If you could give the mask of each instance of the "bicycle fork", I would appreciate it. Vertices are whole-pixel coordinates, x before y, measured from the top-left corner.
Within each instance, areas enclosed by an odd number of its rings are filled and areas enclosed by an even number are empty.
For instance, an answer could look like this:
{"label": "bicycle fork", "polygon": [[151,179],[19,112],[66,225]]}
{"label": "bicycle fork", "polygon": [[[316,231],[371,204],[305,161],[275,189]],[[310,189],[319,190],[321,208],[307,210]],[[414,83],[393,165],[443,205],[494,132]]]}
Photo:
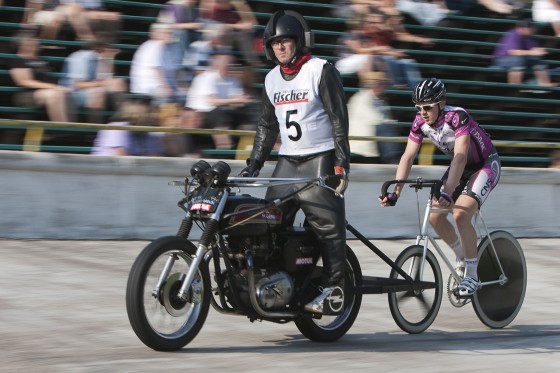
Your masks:
{"label": "bicycle fork", "polygon": [[429,243],[431,243],[439,255],[451,272],[452,275],[458,283],[462,280],[438,243],[436,241],[432,235],[428,234],[429,219],[431,212],[446,213],[450,211],[449,209],[440,209],[434,210],[432,206],[431,195],[429,196],[424,214],[423,221],[419,223],[420,231],[416,239],[416,245],[420,245],[423,246],[423,254],[421,262],[420,274],[422,279],[425,261]]}

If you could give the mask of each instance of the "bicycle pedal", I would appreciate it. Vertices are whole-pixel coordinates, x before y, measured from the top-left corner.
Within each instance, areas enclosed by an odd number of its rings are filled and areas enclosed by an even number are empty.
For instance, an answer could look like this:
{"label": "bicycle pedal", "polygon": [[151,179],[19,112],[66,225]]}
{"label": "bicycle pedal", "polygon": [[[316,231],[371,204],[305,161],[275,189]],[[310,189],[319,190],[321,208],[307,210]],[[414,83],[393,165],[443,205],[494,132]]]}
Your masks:
{"label": "bicycle pedal", "polygon": [[453,294],[453,295],[457,297],[459,299],[466,300],[471,300],[474,294],[468,295],[461,295],[460,296],[458,287],[452,290]]}

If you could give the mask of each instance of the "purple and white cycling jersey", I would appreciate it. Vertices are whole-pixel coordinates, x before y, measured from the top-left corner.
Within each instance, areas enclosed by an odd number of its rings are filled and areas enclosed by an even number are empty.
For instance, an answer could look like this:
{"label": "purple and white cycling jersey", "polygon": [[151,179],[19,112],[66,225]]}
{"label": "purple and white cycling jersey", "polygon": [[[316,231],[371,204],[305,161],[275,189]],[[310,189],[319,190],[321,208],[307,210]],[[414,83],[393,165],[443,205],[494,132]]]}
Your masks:
{"label": "purple and white cycling jersey", "polygon": [[[462,136],[470,135],[470,142],[467,157],[467,163],[459,184],[453,194],[454,201],[461,194],[469,195],[477,200],[480,207],[497,184],[500,176],[501,162],[489,136],[471,116],[465,109],[459,107],[445,106],[443,115],[433,127],[426,124],[422,116],[418,113],[413,122],[408,138],[417,143],[421,143],[424,137],[428,137],[434,145],[450,158],[454,157],[454,148],[456,139]],[[441,179],[446,180],[449,168]]]}
{"label": "purple and white cycling jersey", "polygon": [[470,143],[466,168],[477,168],[477,166],[481,166],[488,157],[493,151],[493,146],[490,137],[479,125],[465,109],[459,107],[445,106],[442,118],[432,127],[425,123],[421,115],[417,114],[413,122],[411,130],[408,138],[417,143],[421,143],[424,137],[428,137],[434,145],[451,158],[453,158],[455,141],[457,138],[470,134]]}

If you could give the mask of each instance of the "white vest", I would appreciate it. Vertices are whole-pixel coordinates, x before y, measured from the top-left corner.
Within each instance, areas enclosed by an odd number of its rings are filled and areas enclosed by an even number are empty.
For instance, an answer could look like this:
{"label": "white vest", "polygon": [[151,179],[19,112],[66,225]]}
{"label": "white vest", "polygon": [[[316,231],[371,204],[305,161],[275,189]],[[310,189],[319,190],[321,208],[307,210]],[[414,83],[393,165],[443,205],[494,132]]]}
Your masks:
{"label": "white vest", "polygon": [[274,106],[277,119],[279,123],[281,140],[280,155],[305,155],[317,153],[334,149],[334,143],[332,125],[327,113],[324,109],[319,93],[319,84],[325,60],[317,58],[312,58],[304,64],[296,77],[292,81],[287,81],[281,76],[280,67],[278,66],[268,73],[265,79],[266,92],[270,101]]}

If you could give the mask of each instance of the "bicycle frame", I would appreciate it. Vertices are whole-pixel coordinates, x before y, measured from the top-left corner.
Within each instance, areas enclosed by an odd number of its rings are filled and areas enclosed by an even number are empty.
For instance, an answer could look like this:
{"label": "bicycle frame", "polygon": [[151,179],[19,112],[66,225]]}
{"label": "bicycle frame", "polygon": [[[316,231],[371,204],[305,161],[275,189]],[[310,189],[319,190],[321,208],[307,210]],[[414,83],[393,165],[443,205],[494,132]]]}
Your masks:
{"label": "bicycle frame", "polygon": [[[423,274],[425,259],[428,248],[428,244],[431,243],[457,282],[462,281],[454,267],[445,254],[443,250],[429,231],[429,218],[431,213],[449,213],[453,210],[433,207],[433,197],[436,195],[430,191],[426,205],[422,222],[420,223],[420,213],[418,195],[418,191],[422,188],[423,184],[432,183],[429,181],[424,181],[419,179],[412,181],[410,186],[416,188],[418,209],[419,225],[420,231],[416,238],[416,244],[423,246],[424,250],[420,269],[420,273]],[[501,273],[498,279],[495,280],[482,282],[480,286],[485,286],[495,284],[503,285],[508,281],[497,253],[489,233],[490,233],[483,218],[480,208],[474,215],[474,226],[477,233],[479,243],[484,237],[488,237],[492,251],[493,257],[498,265]],[[403,180],[404,184],[412,180]]]}

